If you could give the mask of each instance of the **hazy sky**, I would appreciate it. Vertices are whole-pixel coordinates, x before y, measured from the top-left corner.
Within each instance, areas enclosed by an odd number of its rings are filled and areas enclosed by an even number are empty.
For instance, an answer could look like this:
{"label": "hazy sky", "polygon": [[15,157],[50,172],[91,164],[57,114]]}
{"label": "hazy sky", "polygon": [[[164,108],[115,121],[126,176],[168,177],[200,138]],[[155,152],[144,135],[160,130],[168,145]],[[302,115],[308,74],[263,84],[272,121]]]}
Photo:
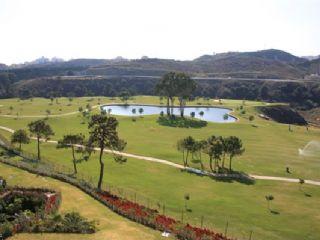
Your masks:
{"label": "hazy sky", "polygon": [[297,55],[320,55],[320,0],[0,0],[0,62],[8,64],[29,61],[42,56],[51,57],[57,56],[65,59],[76,58],[113,58],[117,56],[122,56],[128,58],[139,58],[144,55],[151,57],[183,59],[192,59],[201,55],[227,51],[253,51],[259,49],[275,48],[285,50]]}

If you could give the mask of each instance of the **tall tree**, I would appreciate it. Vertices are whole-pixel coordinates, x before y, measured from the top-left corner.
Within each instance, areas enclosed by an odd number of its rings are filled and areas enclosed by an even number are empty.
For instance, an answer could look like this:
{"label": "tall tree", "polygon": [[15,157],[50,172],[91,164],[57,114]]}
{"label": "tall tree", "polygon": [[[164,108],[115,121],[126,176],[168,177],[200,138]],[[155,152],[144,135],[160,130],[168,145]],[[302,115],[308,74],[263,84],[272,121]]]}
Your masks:
{"label": "tall tree", "polygon": [[75,156],[75,145],[83,145],[85,140],[85,139],[84,135],[80,134],[67,134],[69,135],[64,135],[62,139],[58,141],[57,149],[58,148],[71,148],[72,150],[73,165],[74,169],[74,174],[77,174],[77,163],[81,162],[83,159],[84,158],[80,159],[77,160]]}
{"label": "tall tree", "polygon": [[200,160],[201,169],[204,170],[204,165],[202,159],[202,154],[201,154],[206,145],[206,141],[204,140],[199,140],[201,141],[196,141],[194,145],[193,153],[196,153],[198,157],[199,162]]}
{"label": "tall tree", "polygon": [[232,169],[232,161],[234,157],[238,155],[242,155],[245,150],[243,147],[242,142],[238,137],[234,136],[231,136],[224,139],[226,147],[225,148],[226,154],[230,155],[229,156],[229,170],[231,173]]}
{"label": "tall tree", "polygon": [[[209,157],[210,164],[210,168],[212,172],[216,172],[216,168],[218,164],[219,159],[220,160],[223,153],[223,147],[220,138],[213,135],[207,139],[205,146],[203,150]],[[214,161],[214,168],[213,165],[213,159]]]}
{"label": "tall tree", "polygon": [[177,144],[177,149],[183,153],[183,159],[184,167],[187,167],[188,165],[189,154],[193,152],[194,150],[196,141],[195,141],[193,137],[189,136],[185,138],[178,141]]}
{"label": "tall tree", "polygon": [[178,98],[179,102],[180,114],[181,117],[184,117],[184,111],[186,103],[186,101],[191,99],[194,92],[196,88],[196,82],[188,75],[184,73],[175,73],[174,78],[176,89],[175,88],[175,93]]}
{"label": "tall tree", "polygon": [[[126,143],[118,137],[117,126],[118,128],[118,122],[116,118],[105,115],[99,115],[97,114],[92,116],[90,121],[88,125],[89,131],[90,136],[89,137],[88,145],[92,148],[96,145],[100,148],[99,161],[100,167],[100,171],[98,185],[98,189],[101,190],[102,183],[104,174],[104,164],[103,157],[104,149],[109,148],[107,149],[114,150],[118,150],[122,151],[125,147]],[[115,160],[119,160],[118,156]]]}
{"label": "tall tree", "polygon": [[143,108],[139,108],[139,111],[138,109],[140,116],[144,111],[144,109]]}
{"label": "tall tree", "polygon": [[176,73],[174,72],[169,72],[164,75],[157,84],[156,87],[156,93],[162,96],[166,97],[167,101],[166,105],[167,109],[167,115],[173,115],[174,95],[175,97],[176,91],[176,86],[175,77]]}
{"label": "tall tree", "polygon": [[30,141],[30,139],[26,131],[22,129],[18,129],[20,130],[17,130],[12,134],[11,139],[11,143],[19,143],[19,151],[21,151],[21,148],[22,144],[28,144]]}
{"label": "tall tree", "polygon": [[123,101],[126,105],[127,103],[130,98],[130,93],[127,91],[122,91],[119,95],[119,96],[122,102]]}
{"label": "tall tree", "polygon": [[34,121],[28,124],[29,130],[30,132],[36,136],[37,140],[37,150],[38,160],[42,159],[41,158],[40,153],[40,143],[41,139],[47,140],[50,136],[54,135],[54,133],[49,124],[47,124],[45,120],[36,120],[38,121]]}

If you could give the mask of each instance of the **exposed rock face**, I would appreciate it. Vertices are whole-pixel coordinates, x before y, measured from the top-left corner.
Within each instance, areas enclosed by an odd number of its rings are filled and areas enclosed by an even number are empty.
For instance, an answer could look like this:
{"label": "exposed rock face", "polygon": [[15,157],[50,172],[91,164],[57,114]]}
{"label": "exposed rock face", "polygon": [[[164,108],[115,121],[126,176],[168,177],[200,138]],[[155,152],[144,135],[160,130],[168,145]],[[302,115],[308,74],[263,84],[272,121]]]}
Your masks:
{"label": "exposed rock face", "polygon": [[276,106],[262,107],[258,107],[258,109],[265,115],[277,122],[287,124],[305,125],[308,123],[307,122],[297,111],[293,109],[288,106],[280,105]]}

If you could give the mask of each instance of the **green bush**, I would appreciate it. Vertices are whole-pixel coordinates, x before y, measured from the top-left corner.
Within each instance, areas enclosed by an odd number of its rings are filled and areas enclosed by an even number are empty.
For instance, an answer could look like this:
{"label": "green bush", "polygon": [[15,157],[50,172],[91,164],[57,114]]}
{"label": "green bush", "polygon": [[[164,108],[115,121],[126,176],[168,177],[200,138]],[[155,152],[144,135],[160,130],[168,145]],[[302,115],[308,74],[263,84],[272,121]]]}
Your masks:
{"label": "green bush", "polygon": [[207,126],[207,122],[202,120],[193,119],[181,117],[173,116],[159,116],[158,120],[157,121],[160,125],[173,127],[186,128],[201,128]]}

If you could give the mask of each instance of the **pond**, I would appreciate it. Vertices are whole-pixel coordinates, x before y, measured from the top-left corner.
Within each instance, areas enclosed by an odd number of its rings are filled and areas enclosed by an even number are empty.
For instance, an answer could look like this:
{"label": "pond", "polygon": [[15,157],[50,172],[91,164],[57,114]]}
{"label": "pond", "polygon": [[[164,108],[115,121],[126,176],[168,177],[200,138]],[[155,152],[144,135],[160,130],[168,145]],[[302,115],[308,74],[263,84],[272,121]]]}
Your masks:
{"label": "pond", "polygon": [[[235,122],[236,118],[230,115],[231,110],[226,108],[210,107],[191,106],[189,107],[185,107],[185,116],[190,116],[191,112],[195,112],[195,118],[210,122],[217,122],[221,123],[228,122]],[[166,106],[141,105],[106,105],[101,108],[107,112],[110,111],[111,115],[127,116],[153,115],[159,115],[162,110],[166,115]],[[174,111],[173,111],[175,115],[179,115],[180,111],[178,107],[174,107]],[[140,115],[139,110],[141,107],[143,111]],[[136,113],[133,113],[132,109],[135,109]],[[201,116],[200,112],[203,112],[203,116]]]}

